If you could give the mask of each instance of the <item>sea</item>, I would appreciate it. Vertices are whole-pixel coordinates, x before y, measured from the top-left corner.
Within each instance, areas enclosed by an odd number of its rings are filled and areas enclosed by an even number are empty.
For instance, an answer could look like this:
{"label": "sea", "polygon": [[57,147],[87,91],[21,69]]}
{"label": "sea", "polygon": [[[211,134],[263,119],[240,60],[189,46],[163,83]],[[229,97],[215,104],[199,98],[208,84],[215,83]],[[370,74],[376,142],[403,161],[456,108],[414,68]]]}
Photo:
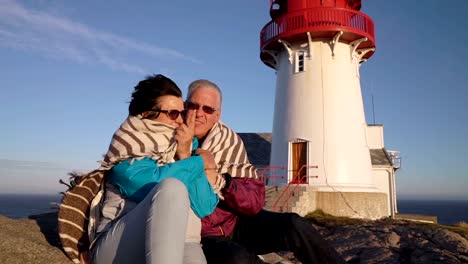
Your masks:
{"label": "sea", "polygon": [[10,218],[27,218],[31,215],[35,215],[44,213],[58,211],[58,204],[61,200],[62,196],[60,195],[44,194],[0,194],[0,215],[6,216]]}
{"label": "sea", "polygon": [[399,213],[406,214],[415,214],[422,215],[437,216],[439,224],[452,225],[456,224],[461,222],[468,223],[468,200],[397,200],[397,209]]}
{"label": "sea", "polygon": [[[398,212],[404,214],[415,214],[437,216],[439,224],[451,225],[462,222],[468,223],[468,200],[397,200]],[[28,218],[28,216],[57,211],[59,203],[61,199],[61,195],[35,195],[13,194],[0,194],[0,214],[12,218]]]}

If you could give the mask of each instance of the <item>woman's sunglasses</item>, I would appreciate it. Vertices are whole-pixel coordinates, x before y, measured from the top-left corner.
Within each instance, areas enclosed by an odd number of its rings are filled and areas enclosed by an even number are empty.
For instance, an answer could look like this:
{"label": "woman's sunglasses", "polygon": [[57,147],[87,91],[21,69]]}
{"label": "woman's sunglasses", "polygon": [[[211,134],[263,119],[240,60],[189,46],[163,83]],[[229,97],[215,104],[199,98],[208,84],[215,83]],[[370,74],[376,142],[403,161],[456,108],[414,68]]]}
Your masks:
{"label": "woman's sunglasses", "polygon": [[214,113],[214,112],[218,110],[214,108],[209,106],[204,105],[202,106],[196,103],[191,102],[187,101],[189,102],[186,102],[186,108],[189,110],[197,110],[201,108],[206,114],[210,114],[210,115]]}
{"label": "woman's sunglasses", "polygon": [[157,118],[161,112],[167,115],[171,120],[176,120],[180,114],[182,118],[185,118],[186,112],[186,110],[180,110],[182,111],[176,110],[168,110],[154,109],[148,112],[153,112],[153,115],[145,117],[148,118]]}

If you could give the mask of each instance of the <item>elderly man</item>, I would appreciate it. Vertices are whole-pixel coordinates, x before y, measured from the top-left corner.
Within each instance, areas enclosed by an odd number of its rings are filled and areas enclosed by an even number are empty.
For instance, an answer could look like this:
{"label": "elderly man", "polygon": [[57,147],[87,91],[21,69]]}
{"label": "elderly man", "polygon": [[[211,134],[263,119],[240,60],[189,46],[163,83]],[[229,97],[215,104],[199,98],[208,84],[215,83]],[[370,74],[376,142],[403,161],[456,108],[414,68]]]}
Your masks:
{"label": "elderly man", "polygon": [[307,220],[294,213],[277,213],[263,210],[265,194],[265,188],[262,182],[258,180],[255,168],[249,163],[243,143],[239,136],[219,120],[221,116],[222,93],[217,85],[207,80],[197,80],[190,84],[185,108],[190,112],[196,110],[195,127],[194,135],[198,140],[202,149],[211,151],[217,164],[217,168],[211,168],[218,172],[217,187],[222,199],[213,213],[202,219],[202,239],[203,249],[208,263],[263,263],[257,255],[278,251],[292,251],[302,263],[344,263],[337,252],[326,242]]}

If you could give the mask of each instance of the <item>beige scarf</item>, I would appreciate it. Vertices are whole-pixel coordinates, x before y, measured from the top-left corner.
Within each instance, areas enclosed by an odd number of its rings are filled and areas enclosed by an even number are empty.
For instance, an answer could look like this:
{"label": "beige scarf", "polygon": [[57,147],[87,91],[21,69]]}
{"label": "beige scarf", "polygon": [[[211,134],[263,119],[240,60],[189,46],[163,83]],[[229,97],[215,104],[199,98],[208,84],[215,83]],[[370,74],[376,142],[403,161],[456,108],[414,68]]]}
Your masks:
{"label": "beige scarf", "polygon": [[141,116],[136,117],[130,116],[120,127],[114,134],[107,153],[101,168],[107,169],[120,161],[130,158],[135,158],[150,157],[158,162],[158,166],[173,162],[177,146],[174,136],[174,127],[155,121],[148,119],[142,119]]}

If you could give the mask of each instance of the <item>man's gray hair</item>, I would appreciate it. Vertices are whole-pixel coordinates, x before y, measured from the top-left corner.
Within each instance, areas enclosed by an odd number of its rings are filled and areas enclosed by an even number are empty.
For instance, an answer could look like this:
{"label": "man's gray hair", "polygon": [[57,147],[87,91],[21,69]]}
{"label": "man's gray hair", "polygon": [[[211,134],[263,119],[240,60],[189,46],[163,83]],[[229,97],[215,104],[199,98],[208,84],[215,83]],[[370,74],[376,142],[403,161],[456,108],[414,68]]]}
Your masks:
{"label": "man's gray hair", "polygon": [[220,107],[222,104],[222,93],[220,88],[214,83],[208,80],[204,79],[200,79],[195,81],[194,81],[190,84],[188,89],[187,100],[191,100],[190,99],[192,95],[197,89],[202,88],[206,88],[215,90],[219,94],[220,102]]}

